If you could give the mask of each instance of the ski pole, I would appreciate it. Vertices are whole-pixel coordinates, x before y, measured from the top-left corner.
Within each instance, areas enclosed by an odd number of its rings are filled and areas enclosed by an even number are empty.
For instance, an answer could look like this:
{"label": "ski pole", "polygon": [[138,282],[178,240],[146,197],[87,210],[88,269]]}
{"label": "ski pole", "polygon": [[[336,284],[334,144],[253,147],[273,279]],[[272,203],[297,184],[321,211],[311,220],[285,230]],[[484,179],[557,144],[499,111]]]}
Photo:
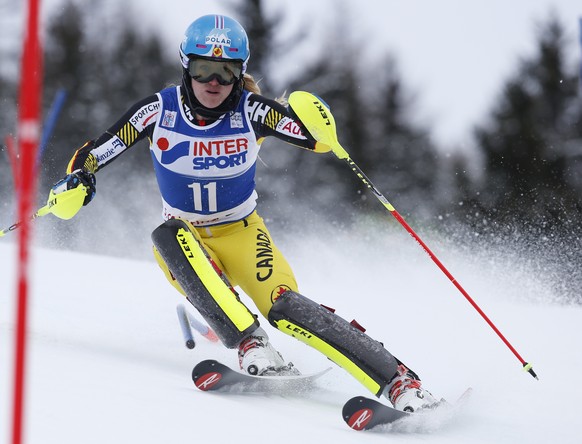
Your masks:
{"label": "ski pole", "polygon": [[[6,235],[10,232],[15,230],[21,226],[24,222],[25,221],[19,221],[6,228],[2,230],[0,230],[0,237],[2,237]],[[42,207],[44,208],[39,209],[35,214],[30,217],[30,220],[33,220],[37,218],[42,216],[41,211],[46,207]]]}
{"label": "ski pole", "polygon": [[[29,220],[33,220],[51,213],[62,219],[66,220],[72,218],[79,210],[82,206],[87,190],[85,186],[79,185],[78,187],[65,191],[56,195],[51,191],[46,205],[37,210],[30,218]],[[9,227],[0,231],[0,237],[4,236],[10,232],[15,230],[21,226],[25,221],[18,221]]]}
{"label": "ski pole", "polygon": [[328,146],[338,159],[345,161],[366,187],[370,189],[384,206],[415,240],[466,299],[470,303],[521,363],[524,370],[531,374],[535,379],[539,379],[530,364],[523,359],[517,351],[461,285],[403,218],[394,207],[378,189],[350,157],[346,150],[341,146],[337,138],[335,122],[327,104],[319,98],[307,92],[300,91],[291,93],[288,103],[312,135],[318,142]]}
{"label": "ski pole", "polygon": [[191,349],[195,348],[195,342],[193,337],[191,328],[193,328],[200,334],[208,340],[212,342],[218,342],[219,339],[215,332],[207,325],[198,320],[186,310],[184,306],[180,304],[177,308],[178,317],[185,342],[187,347]]}
{"label": "ski pole", "polygon": [[177,313],[179,321],[185,344],[188,349],[193,349],[196,345],[188,319],[186,310],[183,305],[177,305]]}
{"label": "ski pole", "polygon": [[[31,221],[35,219],[43,216],[49,213],[48,205],[45,205],[34,213],[29,219]],[[0,231],[0,237],[2,237],[6,235],[10,232],[15,230],[21,226],[24,222],[25,221],[20,221],[11,225],[11,226]]]}
{"label": "ski pole", "polygon": [[218,336],[215,333],[209,326],[204,324],[196,319],[193,315],[188,312],[186,312],[187,317],[191,326],[199,333],[208,340],[212,342],[218,342],[219,340]]}

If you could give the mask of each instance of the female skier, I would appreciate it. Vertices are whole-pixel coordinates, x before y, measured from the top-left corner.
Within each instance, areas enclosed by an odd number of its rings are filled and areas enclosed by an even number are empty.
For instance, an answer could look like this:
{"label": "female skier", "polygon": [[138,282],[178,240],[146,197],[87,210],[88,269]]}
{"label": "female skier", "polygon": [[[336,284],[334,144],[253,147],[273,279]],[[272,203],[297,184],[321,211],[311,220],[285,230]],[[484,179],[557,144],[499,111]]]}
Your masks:
{"label": "female skier", "polygon": [[438,401],[423,388],[417,376],[389,353],[382,345],[329,310],[299,294],[294,275],[287,261],[275,245],[267,228],[256,210],[255,171],[259,148],[264,138],[272,136],[313,152],[327,152],[330,148],[321,144],[310,134],[291,108],[262,96],[252,76],[246,73],[250,52],[246,32],[237,21],[222,15],[207,15],[197,19],[188,27],[179,48],[183,73],[181,85],[167,88],[136,103],[108,130],[76,151],[67,167],[67,175],[53,187],[52,192],[57,194],[81,185],[88,190],[83,205],[87,205],[95,195],[95,174],[141,140],[147,137],[162,199],[164,223],[153,232],[154,254],[169,281],[195,306],[227,347],[237,349],[241,370],[254,375],[298,374],[297,370],[276,351],[254,314],[242,303],[231,287],[238,286],[252,299],[258,310],[273,326],[315,348],[346,370],[377,396],[384,394],[397,409],[411,411],[432,406]]}

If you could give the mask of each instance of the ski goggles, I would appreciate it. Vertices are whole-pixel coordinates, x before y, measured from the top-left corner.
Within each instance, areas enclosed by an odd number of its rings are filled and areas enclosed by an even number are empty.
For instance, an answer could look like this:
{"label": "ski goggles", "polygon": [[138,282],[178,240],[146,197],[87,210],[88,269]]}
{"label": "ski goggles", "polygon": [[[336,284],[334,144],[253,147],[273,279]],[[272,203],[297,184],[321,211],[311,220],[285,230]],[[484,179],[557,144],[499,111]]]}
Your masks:
{"label": "ski goggles", "polygon": [[197,58],[191,58],[188,63],[188,73],[193,79],[201,83],[207,83],[214,79],[221,85],[229,85],[234,83],[241,77],[243,66],[242,62],[233,60],[219,61],[201,58],[195,57]]}

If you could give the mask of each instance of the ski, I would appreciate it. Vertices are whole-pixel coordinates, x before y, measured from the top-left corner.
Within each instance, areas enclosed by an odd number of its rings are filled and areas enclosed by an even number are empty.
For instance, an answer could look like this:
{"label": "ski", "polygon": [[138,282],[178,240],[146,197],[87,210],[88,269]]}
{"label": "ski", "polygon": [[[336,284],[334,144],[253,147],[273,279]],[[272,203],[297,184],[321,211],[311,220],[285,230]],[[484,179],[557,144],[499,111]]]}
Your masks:
{"label": "ski", "polygon": [[412,416],[429,415],[444,408],[454,408],[458,406],[467,399],[471,392],[470,387],[461,396],[454,405],[452,405],[443,400],[439,405],[432,409],[423,410],[421,413],[414,413],[401,411],[373,399],[362,396],[355,397],[346,402],[342,410],[342,415],[344,420],[350,428],[358,431],[371,429],[378,426],[391,424],[397,421],[412,417]]}
{"label": "ski", "polygon": [[329,371],[332,368],[328,368],[319,372],[305,375],[281,376],[253,376],[236,371],[229,367],[215,360],[204,360],[197,364],[192,371],[192,378],[197,388],[203,391],[228,391],[236,393],[266,393],[271,392],[281,394],[292,394],[305,393],[313,387],[315,381]]}
{"label": "ski", "polygon": [[397,410],[373,399],[362,396],[358,396],[351,399],[345,403],[342,412],[343,419],[349,427],[355,430],[368,430],[380,425],[389,424],[406,417],[410,416],[412,413]]}

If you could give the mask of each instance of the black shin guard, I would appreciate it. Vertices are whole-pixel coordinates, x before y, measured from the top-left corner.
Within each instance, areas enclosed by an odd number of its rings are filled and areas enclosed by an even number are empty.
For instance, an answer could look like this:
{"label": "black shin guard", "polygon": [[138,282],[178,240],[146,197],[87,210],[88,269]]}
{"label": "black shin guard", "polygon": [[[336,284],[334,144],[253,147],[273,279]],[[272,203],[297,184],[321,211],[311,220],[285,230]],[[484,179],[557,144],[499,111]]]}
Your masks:
{"label": "black shin guard", "polygon": [[318,350],[338,365],[346,370],[368,389],[377,396],[381,395],[384,388],[396,373],[398,362],[379,342],[374,340],[348,322],[322,306],[299,294],[288,290],[276,300],[269,313],[268,318],[273,326]]}
{"label": "black shin guard", "polygon": [[222,279],[214,269],[188,223],[179,219],[172,219],[167,221],[154,230],[152,234],[153,243],[172,274],[176,279],[184,291],[189,302],[198,310],[226,347],[231,348],[237,347],[241,340],[257,328],[259,324],[256,318]]}

